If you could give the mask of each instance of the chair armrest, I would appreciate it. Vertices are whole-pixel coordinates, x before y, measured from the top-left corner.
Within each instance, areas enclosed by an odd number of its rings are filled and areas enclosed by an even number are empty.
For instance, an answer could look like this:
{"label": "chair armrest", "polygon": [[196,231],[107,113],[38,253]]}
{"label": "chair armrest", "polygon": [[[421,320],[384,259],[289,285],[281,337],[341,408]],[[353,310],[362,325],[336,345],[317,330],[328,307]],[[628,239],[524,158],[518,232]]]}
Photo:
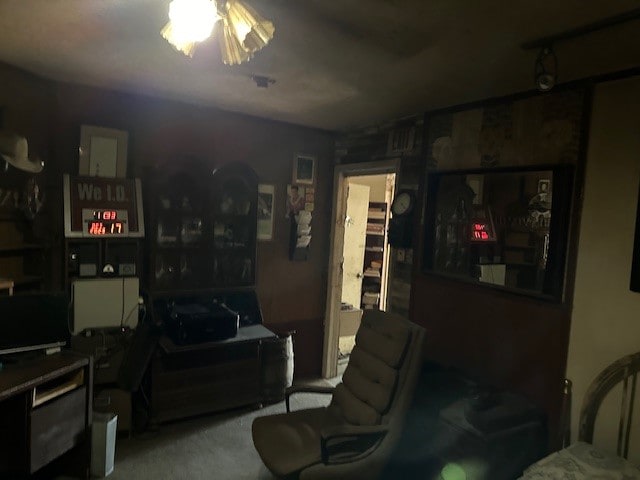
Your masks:
{"label": "chair armrest", "polygon": [[286,388],[285,392],[285,396],[286,410],[288,414],[290,411],[290,396],[294,394],[301,393],[333,394],[335,387],[331,386],[323,386],[301,385],[294,385]]}
{"label": "chair armrest", "polygon": [[321,450],[322,462],[325,464],[337,464],[355,461],[365,457],[372,453],[378,446],[389,430],[387,425],[362,426],[350,425],[340,425],[331,427],[323,428],[321,432]]}

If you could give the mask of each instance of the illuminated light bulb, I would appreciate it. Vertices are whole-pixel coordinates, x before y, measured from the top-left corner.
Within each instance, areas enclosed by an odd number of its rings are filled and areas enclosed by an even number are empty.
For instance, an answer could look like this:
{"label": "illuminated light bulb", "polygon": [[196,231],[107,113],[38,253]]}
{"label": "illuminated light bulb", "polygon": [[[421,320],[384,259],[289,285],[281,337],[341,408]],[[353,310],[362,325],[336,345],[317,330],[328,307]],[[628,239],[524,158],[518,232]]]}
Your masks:
{"label": "illuminated light bulb", "polygon": [[178,50],[189,56],[193,55],[196,45],[205,40],[212,34],[215,24],[221,18],[218,14],[215,2],[211,0],[174,0],[170,3],[169,14],[170,20],[161,32],[163,37]]}

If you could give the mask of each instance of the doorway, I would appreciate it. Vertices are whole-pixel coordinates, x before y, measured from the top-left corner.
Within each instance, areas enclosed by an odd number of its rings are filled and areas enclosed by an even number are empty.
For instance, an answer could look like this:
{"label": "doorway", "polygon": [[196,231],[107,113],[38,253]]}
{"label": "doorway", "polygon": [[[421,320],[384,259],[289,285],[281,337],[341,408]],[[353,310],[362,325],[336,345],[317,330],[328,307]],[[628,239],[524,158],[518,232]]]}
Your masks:
{"label": "doorway", "polygon": [[364,309],[386,309],[389,268],[389,249],[387,235],[390,207],[395,187],[399,160],[392,161],[338,166],[335,171],[334,182],[334,194],[331,236],[331,248],[325,329],[324,334],[323,375],[326,379],[334,377],[344,369],[355,341],[355,337]]}

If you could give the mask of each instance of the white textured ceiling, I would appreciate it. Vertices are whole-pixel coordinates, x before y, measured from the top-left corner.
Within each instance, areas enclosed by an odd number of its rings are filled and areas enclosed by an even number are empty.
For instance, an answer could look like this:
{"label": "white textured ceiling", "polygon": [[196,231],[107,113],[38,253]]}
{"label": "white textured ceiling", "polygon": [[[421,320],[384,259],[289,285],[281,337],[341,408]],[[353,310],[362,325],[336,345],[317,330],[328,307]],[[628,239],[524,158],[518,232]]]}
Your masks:
{"label": "white textured ceiling", "polygon": [[[169,0],[0,0],[0,60],[51,79],[169,98],[304,125],[336,130],[368,125],[437,108],[532,89],[536,50],[524,51],[520,46],[524,41],[550,35],[639,7],[636,0],[246,0],[264,16],[272,20],[276,28],[274,40],[245,65],[229,67],[221,63],[215,39],[204,43],[191,59],[177,52],[158,34],[167,20]],[[640,65],[640,24],[637,20],[555,45],[561,82]],[[263,75],[277,80],[268,88],[258,88],[250,76]]]}

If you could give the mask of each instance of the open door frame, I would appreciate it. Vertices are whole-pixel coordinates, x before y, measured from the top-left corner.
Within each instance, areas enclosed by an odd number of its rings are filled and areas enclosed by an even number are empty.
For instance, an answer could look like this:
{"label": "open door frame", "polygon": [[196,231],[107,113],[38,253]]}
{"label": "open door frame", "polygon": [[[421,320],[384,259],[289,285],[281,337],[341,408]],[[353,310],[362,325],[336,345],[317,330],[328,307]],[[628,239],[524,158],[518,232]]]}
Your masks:
{"label": "open door frame", "polygon": [[352,176],[396,173],[396,183],[397,185],[400,166],[400,159],[394,159],[376,162],[368,162],[339,165],[335,167],[334,172],[333,201],[331,223],[330,250],[328,276],[327,299],[325,313],[323,351],[322,375],[325,379],[337,376],[339,332],[339,316],[340,312],[342,283],[341,263],[343,254],[344,220],[347,192],[345,179]]}

